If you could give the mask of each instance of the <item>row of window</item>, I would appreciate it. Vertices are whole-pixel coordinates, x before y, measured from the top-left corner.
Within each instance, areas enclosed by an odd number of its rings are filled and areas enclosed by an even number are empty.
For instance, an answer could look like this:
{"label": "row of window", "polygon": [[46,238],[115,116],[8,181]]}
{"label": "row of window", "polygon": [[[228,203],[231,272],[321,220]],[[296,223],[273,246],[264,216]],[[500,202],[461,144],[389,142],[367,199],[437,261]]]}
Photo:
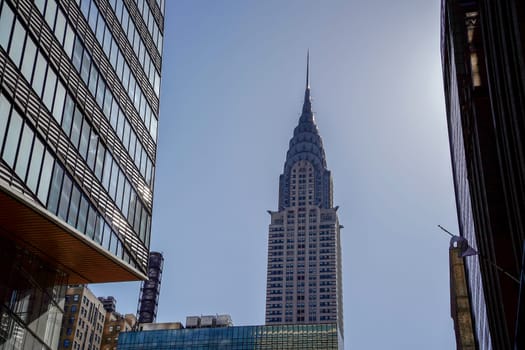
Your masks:
{"label": "row of window", "polygon": [[[267,307],[266,315],[270,315],[272,316],[285,314],[286,315],[293,315],[293,310],[292,306],[287,304],[285,311],[281,310],[268,310],[268,308]],[[308,312],[311,316],[315,316],[317,313],[317,309],[315,305],[308,309],[309,312]],[[334,312],[335,314],[335,309],[330,310],[328,309],[321,309],[320,312],[326,314],[327,314]],[[301,314],[305,314],[305,310],[301,308],[297,308],[299,309],[296,309],[296,314],[301,315]],[[304,309],[304,304],[301,306],[298,305],[298,307],[303,307]]]}
{"label": "row of window", "polygon": [[147,184],[151,187],[152,183],[154,168],[148,155],[128,120],[111,92],[107,87],[96,66],[92,61],[91,56],[84,47],[81,41],[77,38],[74,46],[72,62],[89,89],[92,93],[108,121],[109,121],[126,150],[133,160],[137,168],[144,178]]}
{"label": "row of window", "polygon": [[[277,323],[282,322],[283,317],[275,317],[275,315],[271,315],[274,317],[271,317],[267,318],[267,319],[269,323]],[[325,321],[336,320],[335,316],[319,316],[319,321]],[[318,321],[316,315],[315,314],[309,316],[308,320],[312,322]],[[303,322],[305,321],[305,317],[303,316],[297,316],[295,319],[298,322]],[[294,322],[294,317],[286,317],[284,322]]]}
{"label": "row of window", "polygon": [[[123,55],[103,17],[99,12],[99,9],[93,0],[76,0],[80,7],[83,14],[88,21],[88,23],[103,49],[109,59],[111,50],[113,55]],[[158,99],[160,93],[160,76],[157,72],[155,66],[140,37],[138,32],[128,33],[128,39],[131,46],[135,52],[137,58]],[[124,16],[120,17],[117,14],[117,19],[122,20],[121,25],[126,27],[132,25],[133,21],[129,16],[127,11]]]}
{"label": "row of window", "polygon": [[[54,71],[49,67],[43,55],[37,51],[36,46],[19,21],[15,19],[11,40],[0,39],[0,44],[8,51],[10,56],[19,67],[24,66],[27,61],[34,67],[34,72],[29,70],[23,74],[33,87],[55,119],[59,124],[86,163],[103,185],[142,241],[148,244],[151,219],[147,212],[145,207],[139,199],[136,192],[93,128],[68,93]],[[0,17],[0,21],[5,27],[7,31],[1,34],[9,33],[13,23],[14,15],[10,7],[4,3]],[[60,216],[67,220],[77,222],[75,210],[70,218],[62,212]],[[24,59],[20,62],[21,51]],[[85,224],[81,221],[80,228]],[[10,42],[11,46],[4,46]],[[18,172],[24,171],[22,167]],[[35,182],[34,178],[28,180]],[[50,211],[55,211],[52,206]],[[66,192],[71,189],[65,188]],[[66,180],[66,185],[70,184]]]}
{"label": "row of window", "polygon": [[[160,95],[160,76],[156,69],[154,64],[140,35],[132,18],[130,17],[129,12],[122,0],[111,0],[110,4],[114,12],[136,55],[145,72],[146,75],[150,81],[158,98]],[[82,0],[81,7],[84,8],[86,2],[92,3],[91,4],[92,9],[95,5],[93,0]],[[157,40],[160,34],[159,42],[162,47],[162,37],[157,27]],[[83,8],[84,15],[88,18],[86,13]],[[156,45],[157,41],[153,38]],[[162,53],[160,49],[158,53]]]}
{"label": "row of window", "polygon": [[[91,64],[91,55],[85,50],[81,42],[71,29],[70,25],[66,23],[65,17],[61,10],[57,7],[55,0],[49,0],[44,8],[44,1],[38,1],[37,6],[45,18],[58,41],[63,44],[67,55],[72,59],[73,64],[91,92],[106,117],[111,123],[118,136],[132,158],[135,164],[149,185],[152,186],[152,181],[154,169],[153,165],[146,152],[113,96],[109,88],[106,87],[105,81],[100,75],[97,66]],[[149,121],[154,124],[155,134],[156,136],[156,122]],[[124,61],[123,56],[119,56],[120,61]],[[66,34],[64,37],[64,30]]]}
{"label": "row of window", "polygon": [[[335,247],[335,238],[325,237],[321,237],[319,241],[325,242],[318,245],[322,248],[326,248]],[[293,245],[294,241],[293,239],[288,239],[286,243],[291,243],[286,245],[286,249],[295,249],[293,248],[301,249],[305,249],[305,244],[303,243],[307,240],[304,238],[302,238],[297,245]],[[284,249],[283,240],[271,240],[269,246],[269,250],[280,250]],[[309,248],[317,248],[316,237],[309,237]]]}
{"label": "row of window", "polygon": [[[53,154],[48,150],[29,124],[25,122],[21,116],[4,95],[0,93],[0,149],[3,159],[8,166],[14,170],[16,174],[46,207],[49,211],[58,216],[117,256],[134,265],[127,254],[123,253],[122,244],[115,233],[98,213],[95,208],[72,179],[55,160]],[[6,7],[5,2],[0,17],[0,22],[5,19]]]}
{"label": "row of window", "polygon": [[[135,0],[135,1],[144,21],[153,40],[160,54],[162,54],[162,50],[163,36],[159,29],[152,12],[151,11],[149,5],[146,0]],[[111,5],[115,8],[116,7],[112,4],[116,1],[123,1],[121,0],[113,0]]]}
{"label": "row of window", "polygon": [[[92,0],[82,0],[81,7],[82,12],[105,53],[128,94],[140,117],[149,131],[154,141],[156,142],[157,122],[154,112],[146,98],[141,86],[124,57],[125,57],[118,45],[97,6]],[[153,64],[149,59],[148,69],[144,68],[146,76],[149,78],[153,88],[158,96],[160,91],[160,76],[156,71]]]}
{"label": "row of window", "polygon": [[[285,231],[285,227],[274,227],[270,228],[269,240],[272,240],[280,238],[284,238],[286,232],[286,236],[292,238],[296,235],[299,237],[304,237],[306,232],[305,233],[306,227],[304,226],[299,226],[297,231],[293,226],[288,226]],[[316,225],[310,225],[308,228],[308,233],[310,238],[314,238],[318,235],[321,236],[334,235],[334,232],[326,231],[322,231],[318,232],[318,228]],[[318,227],[321,229],[321,226],[325,227],[325,224]]]}

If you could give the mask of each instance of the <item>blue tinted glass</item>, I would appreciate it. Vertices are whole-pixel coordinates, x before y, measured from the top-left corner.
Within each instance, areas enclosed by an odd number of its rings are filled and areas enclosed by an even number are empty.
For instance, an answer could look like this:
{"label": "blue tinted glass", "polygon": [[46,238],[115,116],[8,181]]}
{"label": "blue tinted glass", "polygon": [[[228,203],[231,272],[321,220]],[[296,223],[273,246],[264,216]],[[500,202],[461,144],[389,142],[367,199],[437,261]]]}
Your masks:
{"label": "blue tinted glass", "polygon": [[56,214],[57,210],[58,202],[60,197],[63,175],[63,169],[57,164],[55,164],[53,175],[47,207],[50,211]]}

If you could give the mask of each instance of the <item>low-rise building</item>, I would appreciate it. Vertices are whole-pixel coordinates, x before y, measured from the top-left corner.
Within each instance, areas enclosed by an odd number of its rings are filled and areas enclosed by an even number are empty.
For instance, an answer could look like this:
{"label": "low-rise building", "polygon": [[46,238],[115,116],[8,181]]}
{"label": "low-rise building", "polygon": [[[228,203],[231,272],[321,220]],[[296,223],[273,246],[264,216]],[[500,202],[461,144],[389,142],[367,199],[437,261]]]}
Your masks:
{"label": "low-rise building", "polygon": [[105,323],[103,329],[102,340],[100,350],[113,350],[117,349],[117,345],[119,337],[122,332],[127,332],[133,330],[137,323],[136,315],[130,314],[122,315],[117,312],[112,312],[107,314]]}
{"label": "low-rise building", "polygon": [[120,334],[118,342],[118,350],[129,350],[136,349],[147,350],[170,349],[222,349],[255,350],[277,349],[286,350],[340,350],[341,337],[336,324],[316,324],[310,325],[235,326],[225,327],[173,329],[125,332]]}

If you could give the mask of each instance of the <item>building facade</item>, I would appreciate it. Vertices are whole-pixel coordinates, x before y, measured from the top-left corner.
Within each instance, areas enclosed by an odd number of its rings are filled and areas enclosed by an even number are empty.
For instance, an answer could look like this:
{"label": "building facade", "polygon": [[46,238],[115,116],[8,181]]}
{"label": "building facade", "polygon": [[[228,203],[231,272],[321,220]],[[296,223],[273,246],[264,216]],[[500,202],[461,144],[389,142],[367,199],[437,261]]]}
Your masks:
{"label": "building facade", "polygon": [[146,279],[149,250],[159,106],[160,80],[164,19],[164,0],[0,0],[0,248],[9,257],[1,274],[0,349],[39,348],[56,348],[63,311],[66,284]]}
{"label": "building facade", "polygon": [[96,350],[100,349],[103,331],[106,315],[106,311],[102,303],[86,286],[79,285],[77,286],[71,286],[67,289],[64,308],[64,314],[58,349],[87,350]]}
{"label": "building facade", "polygon": [[139,300],[138,311],[137,311],[139,323],[151,323],[155,322],[157,313],[161,284],[164,259],[162,253],[158,252],[150,252],[148,270],[148,280],[142,282]]}
{"label": "building facade", "polygon": [[110,296],[106,297],[98,297],[99,301],[103,304],[104,309],[109,313],[117,311],[116,310],[116,300],[113,296]]}
{"label": "building facade", "polygon": [[266,325],[307,324],[337,324],[339,331],[343,333],[342,290],[342,280],[340,226],[337,213],[338,207],[333,207],[333,189],[331,172],[327,168],[325,153],[312,110],[309,81],[309,70],[307,66],[306,88],[302,113],[289,145],[283,172],[279,180],[279,211],[269,211],[270,215],[267,275],[266,310]]}
{"label": "building facade", "polygon": [[338,330],[336,324],[319,324],[315,325],[242,326],[213,328],[175,329],[120,333],[118,349],[123,350],[140,349],[144,350],[193,349],[212,349],[217,350],[222,349],[251,350],[273,350],[277,349],[286,350],[341,350]]}
{"label": "building facade", "polygon": [[130,314],[122,315],[116,312],[112,312],[107,314],[102,336],[102,339],[100,349],[103,350],[116,350],[119,339],[122,332],[128,332],[134,329],[137,323],[136,315]]}
{"label": "building facade", "polygon": [[525,122],[523,115],[525,104],[525,70],[523,50],[525,25],[525,7],[521,1],[463,0],[443,0],[442,5],[442,60],[449,135],[460,235],[468,240],[469,244],[479,252],[477,256],[464,258],[466,262],[469,293],[472,303],[477,345],[481,349],[510,349],[514,347],[517,324],[519,283],[517,279],[523,268],[522,264],[523,242],[525,238],[525,146],[524,142]]}

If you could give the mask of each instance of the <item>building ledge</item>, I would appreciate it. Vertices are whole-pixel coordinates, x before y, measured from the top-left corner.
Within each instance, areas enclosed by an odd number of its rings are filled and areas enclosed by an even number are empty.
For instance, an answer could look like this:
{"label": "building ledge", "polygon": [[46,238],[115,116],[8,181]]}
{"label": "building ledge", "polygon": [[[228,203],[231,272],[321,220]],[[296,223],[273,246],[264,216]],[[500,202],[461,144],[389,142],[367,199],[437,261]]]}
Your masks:
{"label": "building ledge", "polygon": [[0,181],[0,236],[14,241],[46,262],[69,275],[67,283],[74,284],[115,282],[145,280],[148,276],[115,257],[99,245],[91,240],[83,234],[20,193],[15,192]]}

